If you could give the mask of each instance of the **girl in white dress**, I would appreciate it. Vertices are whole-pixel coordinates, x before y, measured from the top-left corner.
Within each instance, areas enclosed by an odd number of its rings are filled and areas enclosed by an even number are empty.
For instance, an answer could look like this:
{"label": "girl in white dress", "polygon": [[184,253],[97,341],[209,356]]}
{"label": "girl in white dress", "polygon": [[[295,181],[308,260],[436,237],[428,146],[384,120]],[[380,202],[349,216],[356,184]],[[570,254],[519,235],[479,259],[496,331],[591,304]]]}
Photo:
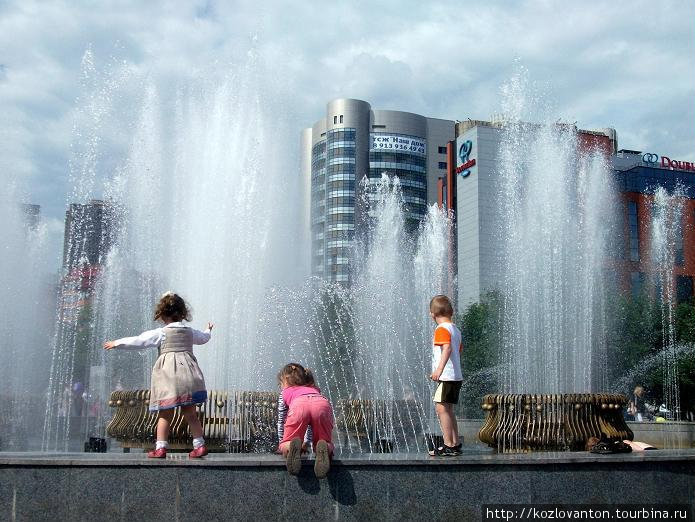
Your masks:
{"label": "girl in white dress", "polygon": [[179,406],[190,428],[194,449],[188,454],[191,459],[205,456],[208,452],[205,445],[202,426],[196,413],[196,404],[204,403],[207,399],[207,392],[203,376],[192,349],[193,345],[202,345],[209,341],[213,324],[209,322],[205,331],[200,331],[186,326],[183,321],[191,321],[191,314],[183,298],[172,292],[166,292],[155,308],[154,319],[164,323],[164,327],[147,331],[135,337],[129,337],[103,343],[105,349],[139,349],[149,347],[158,347],[159,355],[152,370],[149,411],[158,411],[158,419],[156,431],[156,448],[148,453],[148,458],[165,458],[167,452],[169,431],[175,408]]}

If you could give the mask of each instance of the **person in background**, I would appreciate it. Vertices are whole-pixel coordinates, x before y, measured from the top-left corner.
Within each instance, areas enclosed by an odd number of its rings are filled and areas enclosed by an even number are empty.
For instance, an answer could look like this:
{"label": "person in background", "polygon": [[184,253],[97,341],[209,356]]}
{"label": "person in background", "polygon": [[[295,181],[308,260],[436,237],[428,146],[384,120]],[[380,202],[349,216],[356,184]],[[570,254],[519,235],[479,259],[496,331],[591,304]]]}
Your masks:
{"label": "person in background", "polygon": [[628,412],[636,422],[642,422],[647,419],[647,414],[645,402],[645,389],[640,385],[635,387],[628,409]]}

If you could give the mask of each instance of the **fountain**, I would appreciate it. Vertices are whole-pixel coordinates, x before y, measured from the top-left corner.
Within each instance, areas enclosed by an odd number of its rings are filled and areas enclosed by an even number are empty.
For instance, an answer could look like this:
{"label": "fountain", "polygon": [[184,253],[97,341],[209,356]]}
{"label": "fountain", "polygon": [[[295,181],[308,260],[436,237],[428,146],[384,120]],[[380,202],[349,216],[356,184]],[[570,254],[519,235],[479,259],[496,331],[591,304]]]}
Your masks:
{"label": "fountain", "polygon": [[[336,444],[340,452],[407,452],[424,450],[423,434],[429,431],[432,418],[426,356],[429,296],[441,291],[445,284],[446,238],[450,224],[448,216],[432,206],[416,238],[403,229],[403,199],[398,180],[386,176],[368,191],[371,206],[369,231],[357,248],[365,254],[356,264],[354,284],[348,289],[315,280],[297,289],[269,288],[264,310],[255,320],[262,335],[254,334],[255,350],[266,354],[277,368],[286,360],[301,360],[313,369],[323,392],[334,404],[338,437]],[[276,415],[274,411],[277,395],[263,391],[275,387],[272,374],[263,381],[234,383],[225,389],[227,382],[212,377],[211,396],[224,395],[229,397],[218,402],[210,399],[208,405],[200,409],[204,422],[221,417],[217,409],[228,411],[227,432],[218,446],[222,450],[235,440],[235,446],[262,452],[273,446]],[[147,392],[113,392],[109,404],[117,409],[107,431],[127,447],[141,447],[152,442],[152,433],[128,427],[124,419],[138,418],[138,426],[150,426],[153,417],[146,410]],[[248,420],[253,417],[252,425],[269,434],[264,438],[255,437],[248,428]],[[255,404],[265,404],[265,414],[255,417]],[[200,359],[204,370],[206,358],[201,349]],[[104,282],[108,282],[109,266],[105,268]]]}
{"label": "fountain", "polygon": [[[0,455],[0,503],[16,518],[30,518],[38,511],[63,519],[108,517],[269,519],[414,518],[441,516],[442,503],[421,502],[421,498],[442,499],[441,483],[451,484],[450,517],[469,519],[480,513],[469,506],[500,503],[588,501],[605,503],[692,502],[692,491],[682,476],[693,471],[691,455],[674,454],[622,460],[589,454],[493,455],[475,448],[460,459],[432,459],[424,452],[427,436],[436,424],[427,374],[430,337],[429,298],[451,286],[446,269],[451,217],[432,206],[418,231],[406,231],[399,181],[386,175],[365,190],[368,231],[356,240],[353,281],[350,289],[304,278],[295,227],[296,185],[288,174],[289,143],[279,106],[273,106],[254,54],[229,77],[180,87],[173,94],[155,82],[144,80],[139,112],[125,156],[109,173],[103,189],[97,184],[102,133],[109,125],[120,76],[107,74],[107,88],[90,85],[94,70],[89,52],[85,59],[87,94],[80,109],[86,123],[76,131],[72,201],[87,202],[98,197],[112,219],[97,263],[85,262],[80,242],[68,245],[78,263],[64,272],[52,353],[41,453]],[[601,159],[581,153],[568,126],[523,126],[520,116],[507,122],[500,173],[504,226],[500,225],[501,253],[507,272],[502,284],[504,360],[475,376],[490,382],[497,378],[503,393],[483,398],[486,419],[479,437],[501,453],[578,449],[590,435],[619,440],[632,436],[622,421],[623,395],[598,393],[606,384],[601,369],[606,352],[601,262],[607,239],[598,222],[608,219],[612,191]],[[126,450],[150,447],[155,417],[147,411],[149,376],[154,352],[103,352],[100,342],[154,327],[150,315],[158,295],[172,287],[193,305],[194,325],[209,320],[218,323],[211,342],[196,352],[210,389],[209,400],[198,409],[211,448],[224,453],[193,462],[172,455],[161,461],[113,452],[103,455],[50,455],[108,435]],[[268,451],[275,447],[276,370],[292,359],[310,366],[335,409],[337,457],[325,487],[303,472],[288,481],[282,460]],[[30,255],[2,257],[2,282],[22,311],[31,307],[32,286],[4,276],[30,269]],[[42,246],[40,235],[24,235],[10,226],[12,253]],[[172,430],[172,449],[190,445],[188,431],[177,415]],[[37,375],[34,381],[3,373],[3,382],[46,383],[35,363],[16,371]],[[5,402],[17,427],[32,420],[23,403]],[[21,313],[3,327],[5,336],[15,340],[24,328]],[[87,419],[74,415],[76,393],[89,405]],[[521,160],[526,149],[535,151],[545,168]],[[36,496],[36,486],[46,479],[51,485]],[[83,390],[75,387],[75,375],[84,375]]]}
{"label": "fountain", "polygon": [[487,421],[480,434],[481,440],[503,451],[523,451],[531,449],[568,449],[580,447],[591,436],[611,438],[630,434],[624,428],[599,430],[599,419],[586,422],[594,428],[577,428],[571,412],[585,412],[587,419],[595,417],[591,405],[599,405],[598,410],[620,408],[628,402],[625,397],[595,395],[588,392],[605,389],[606,339],[604,274],[609,240],[615,221],[615,192],[606,158],[596,151],[582,150],[574,126],[560,123],[531,124],[522,121],[537,109],[527,95],[528,89],[521,74],[505,86],[505,115],[500,122],[503,137],[499,152],[500,164],[498,195],[501,211],[497,217],[502,261],[501,292],[503,303],[501,327],[502,361],[499,384],[507,395],[486,397],[482,402]]}
{"label": "fountain", "polygon": [[[72,198],[80,202],[100,198],[110,218],[97,261],[78,265],[79,283],[85,288],[84,307],[70,317],[59,317],[44,427],[43,450],[66,450],[91,436],[104,437],[111,416],[108,432],[135,448],[134,431],[123,431],[122,421],[145,403],[145,394],[136,391],[147,387],[155,351],[105,353],[99,348],[102,341],[150,329],[153,303],[162,292],[174,288],[193,305],[194,324],[208,320],[218,323],[211,342],[196,352],[210,391],[227,398],[226,444],[263,451],[268,444],[251,444],[248,427],[236,421],[246,418],[246,400],[234,400],[241,395],[276,393],[275,373],[286,361],[297,360],[314,369],[319,385],[335,407],[339,451],[420,451],[433,419],[426,360],[430,329],[427,307],[431,296],[446,288],[446,241],[450,219],[433,206],[418,232],[404,230],[405,206],[398,181],[387,177],[363,190],[370,206],[369,231],[355,245],[354,282],[349,289],[306,278],[298,263],[306,246],[297,243],[299,189],[286,174],[285,157],[293,157],[277,119],[277,107],[267,105],[258,58],[251,52],[247,63],[228,77],[180,86],[173,94],[150,80],[144,80],[140,109],[126,156],[107,176],[103,188],[97,183],[102,129],[108,124],[120,76],[134,82],[132,74],[107,74],[109,89],[100,88],[90,52],[85,58],[86,90],[76,137]],[[90,406],[87,421],[71,416],[62,424],[59,409],[61,391],[74,385],[79,380]],[[217,418],[216,405],[211,403],[200,414]],[[78,261],[83,243],[67,245]],[[148,414],[142,409],[138,426],[149,426]],[[141,445],[152,436],[139,434]],[[263,422],[273,424],[271,416],[263,416]]]}
{"label": "fountain", "polygon": [[655,189],[652,207],[651,240],[651,258],[654,268],[654,281],[661,314],[662,334],[661,366],[663,374],[664,402],[673,420],[680,421],[680,398],[678,382],[678,366],[677,355],[678,349],[675,330],[676,284],[674,266],[683,264],[683,214],[684,192],[678,187],[671,195],[662,186]]}
{"label": "fountain", "polygon": [[[350,289],[307,278],[299,264],[304,246],[297,243],[299,189],[284,173],[288,139],[277,107],[264,103],[270,97],[256,53],[251,51],[247,62],[227,76],[181,85],[172,91],[131,71],[98,75],[90,51],[84,57],[84,94],[80,100],[71,165],[72,199],[83,202],[100,198],[109,224],[101,239],[99,259],[85,261],[84,243],[66,245],[75,265],[66,267],[60,299],[43,433],[43,450],[69,450],[71,440],[108,434],[132,445],[152,442],[123,428],[123,420],[144,404],[154,353],[103,353],[101,341],[152,328],[151,309],[158,295],[173,287],[192,303],[196,321],[217,321],[213,342],[197,351],[210,391],[224,400],[211,402],[200,411],[219,428],[220,408],[228,420],[218,447],[252,448],[245,407],[266,402],[276,393],[275,372],[285,362],[296,359],[314,369],[321,389],[335,406],[339,452],[421,452],[425,436],[436,426],[426,369],[431,330],[427,307],[430,297],[451,287],[446,268],[451,218],[433,205],[417,231],[405,230],[406,209],[398,180],[387,176],[362,185],[363,207],[369,208],[365,231],[355,242]],[[523,123],[535,108],[528,101],[523,79],[515,78],[506,89],[498,189],[502,314],[501,328],[502,358],[494,373],[506,399],[485,398],[483,406],[490,419],[503,403],[518,415],[533,410],[544,416],[545,408],[614,409],[626,403],[621,397],[600,395],[606,386],[605,262],[617,205],[606,158],[581,148],[573,125]],[[114,117],[113,104],[124,81],[143,82],[130,146],[107,174],[99,173],[103,133]],[[531,434],[515,448],[512,437],[481,437],[502,451],[533,449]],[[539,446],[571,449],[579,444],[578,435],[607,433],[567,428],[572,435]],[[90,418],[76,419],[69,399],[65,415],[65,395],[83,396]],[[254,423],[272,425],[273,416],[264,414]],[[257,438],[257,450],[273,442]],[[68,306],[76,294],[83,306]]]}
{"label": "fountain", "polygon": [[45,354],[50,342],[50,335],[54,306],[54,293],[50,279],[47,275],[46,227],[29,206],[21,206],[18,202],[25,198],[15,181],[10,179],[0,194],[0,221],[2,225],[1,243],[4,251],[0,257],[0,292],[3,304],[3,317],[0,323],[0,336],[2,343],[0,354],[0,450],[36,450],[39,444],[35,434],[40,434],[37,419],[41,419],[43,407],[43,393],[49,376]]}
{"label": "fountain", "polygon": [[595,437],[601,440],[615,441],[632,440],[633,434],[623,418],[623,410],[627,405],[627,397],[619,394],[554,394],[550,395],[536,394],[510,394],[506,395],[488,395],[484,397],[482,407],[487,414],[479,435],[481,441],[503,452],[550,450],[561,451],[580,451],[586,449],[587,440]]}
{"label": "fountain", "polygon": [[616,207],[610,172],[603,157],[592,151],[580,151],[574,127],[554,124],[532,126],[514,119],[505,124],[501,151],[500,200],[503,206],[500,216],[501,254],[504,260],[504,276],[501,291],[504,301],[502,336],[507,371],[502,378],[503,389],[509,393],[575,393],[592,391],[606,384],[599,369],[605,365],[605,325],[603,315],[604,266],[608,252],[607,243]]}

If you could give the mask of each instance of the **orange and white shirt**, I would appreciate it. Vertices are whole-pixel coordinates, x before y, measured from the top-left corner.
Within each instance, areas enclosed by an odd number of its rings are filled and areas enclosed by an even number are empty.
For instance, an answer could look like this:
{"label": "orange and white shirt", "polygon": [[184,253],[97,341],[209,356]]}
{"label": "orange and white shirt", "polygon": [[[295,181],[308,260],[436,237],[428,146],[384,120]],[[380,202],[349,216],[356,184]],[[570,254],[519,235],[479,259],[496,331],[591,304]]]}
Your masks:
{"label": "orange and white shirt", "polygon": [[446,344],[451,344],[451,354],[439,379],[441,381],[463,381],[462,377],[460,361],[460,354],[463,348],[462,341],[462,335],[459,329],[452,322],[445,322],[440,324],[435,328],[432,346],[432,372],[436,371],[440,362],[442,351],[442,346]]}

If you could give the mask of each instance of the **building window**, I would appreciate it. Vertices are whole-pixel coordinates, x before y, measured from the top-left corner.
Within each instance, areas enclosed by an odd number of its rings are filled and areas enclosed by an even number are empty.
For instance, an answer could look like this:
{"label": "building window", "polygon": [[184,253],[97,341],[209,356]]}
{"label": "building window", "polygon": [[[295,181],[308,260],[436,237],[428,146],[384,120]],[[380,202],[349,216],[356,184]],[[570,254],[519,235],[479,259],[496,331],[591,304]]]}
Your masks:
{"label": "building window", "polygon": [[337,124],[337,116],[334,116],[334,124]]}
{"label": "building window", "polygon": [[444,169],[444,171],[447,167],[447,163],[445,162],[438,162],[438,165],[439,169]]}
{"label": "building window", "polygon": [[631,294],[633,298],[639,297],[642,291],[644,275],[642,272],[631,272]]}
{"label": "building window", "polygon": [[637,203],[634,201],[628,201],[629,236],[630,261],[639,262],[639,235],[638,214]]}
{"label": "building window", "polygon": [[386,127],[386,125],[379,125],[375,124],[371,126],[373,127],[371,128],[376,129],[385,129]]}
{"label": "building window", "polygon": [[689,301],[693,295],[693,278],[690,276],[685,276],[679,275],[676,282],[677,298],[677,302],[680,303]]}
{"label": "building window", "polygon": [[340,120],[339,120],[342,125],[343,122],[343,115],[340,115]]}
{"label": "building window", "polygon": [[446,154],[446,147],[439,146],[438,149],[438,153],[442,154]]}

